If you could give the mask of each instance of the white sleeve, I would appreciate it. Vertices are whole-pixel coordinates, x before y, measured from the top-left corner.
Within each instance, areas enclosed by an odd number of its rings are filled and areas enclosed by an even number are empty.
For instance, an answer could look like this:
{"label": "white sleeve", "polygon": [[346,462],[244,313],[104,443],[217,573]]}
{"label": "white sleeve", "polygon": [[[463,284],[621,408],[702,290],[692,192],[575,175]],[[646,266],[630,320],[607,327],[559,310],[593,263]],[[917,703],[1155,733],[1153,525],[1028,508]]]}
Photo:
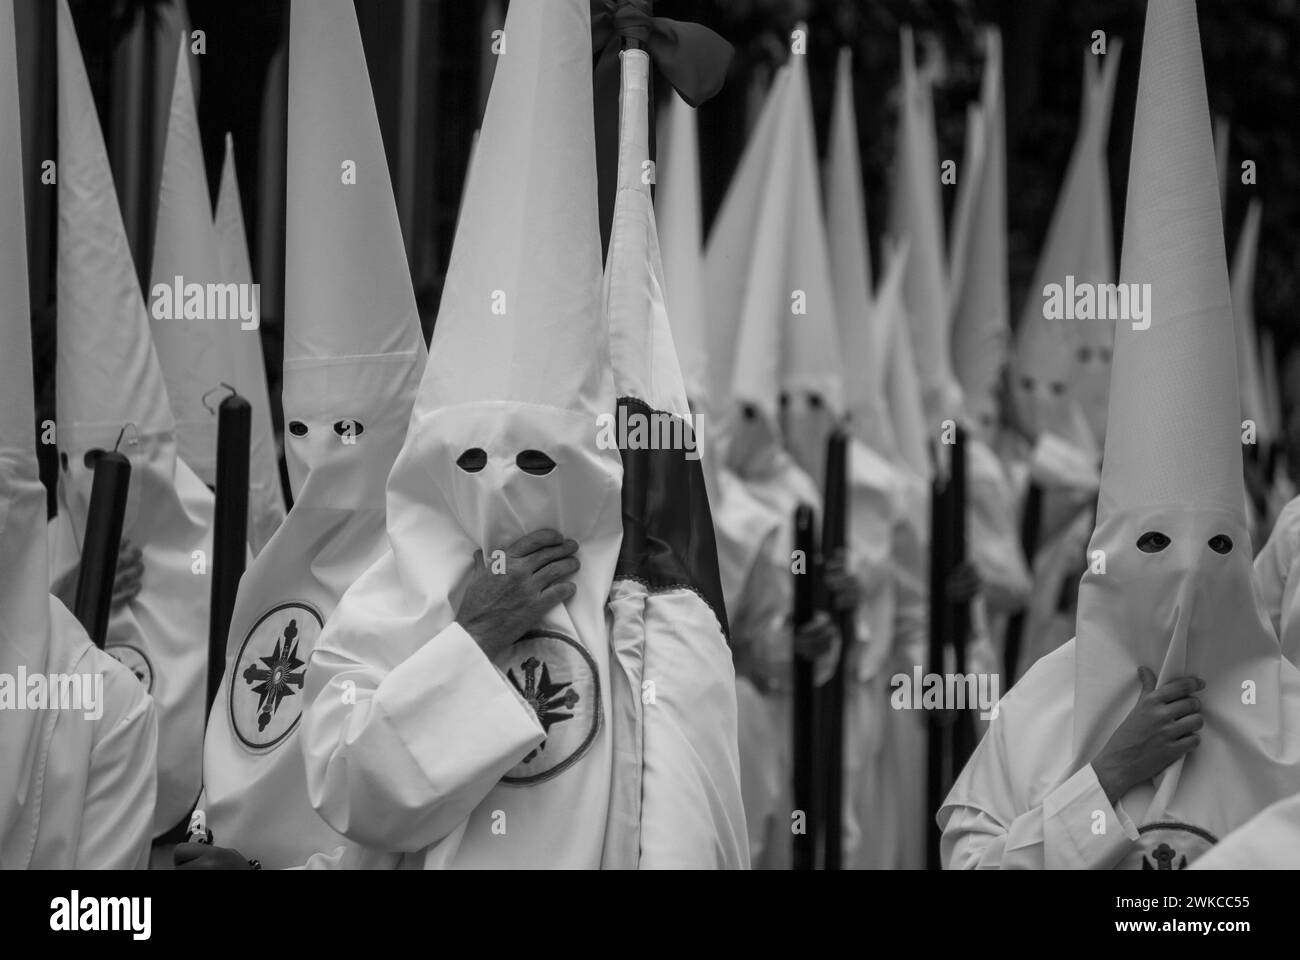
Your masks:
{"label": "white sleeve", "polygon": [[133,677],[123,671],[124,677],[105,676],[106,697],[118,691],[128,698],[127,707],[119,713],[114,712],[107,728],[97,732],[90,760],[76,862],[77,869],[143,869],[148,867],[152,835],[156,793],[158,723],[155,704]]}
{"label": "white sleeve", "polygon": [[1300,547],[1300,501],[1293,501],[1281,513],[1266,543],[1254,560],[1254,580],[1264,609],[1268,615],[1276,634],[1281,637],[1286,588],[1295,556]]}
{"label": "white sleeve", "polygon": [[1006,823],[980,807],[959,805],[949,809],[941,840],[941,859],[947,869],[1107,869],[1116,866],[1138,838],[1137,829],[1125,813],[1112,807],[1089,763],[1045,797],[1043,802]]}
{"label": "white sleeve", "polygon": [[310,801],[323,819],[342,834],[363,845],[389,851],[416,852],[444,838],[463,822],[506,772],[546,738],[535,713],[459,624],[452,623],[389,671],[362,660],[360,653],[335,647],[315,650],[308,673],[308,696],[302,740]]}

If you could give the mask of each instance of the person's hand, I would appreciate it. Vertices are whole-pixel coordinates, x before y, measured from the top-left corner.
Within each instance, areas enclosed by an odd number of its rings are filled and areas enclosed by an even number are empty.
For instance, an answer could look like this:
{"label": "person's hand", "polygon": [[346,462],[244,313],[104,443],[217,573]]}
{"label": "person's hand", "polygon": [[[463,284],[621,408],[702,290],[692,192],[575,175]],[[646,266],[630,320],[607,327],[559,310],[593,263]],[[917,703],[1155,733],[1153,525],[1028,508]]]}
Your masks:
{"label": "person's hand", "polygon": [[173,851],[173,862],[176,870],[250,870],[254,868],[251,862],[234,849],[199,843],[184,842],[177,844]]}
{"label": "person's hand", "polygon": [[547,611],[575,596],[577,586],[569,580],[581,569],[577,556],[578,542],[564,539],[557,531],[544,529],[527,534],[505,549],[502,562],[485,564],[482,551],[475,551],[473,570],[456,618],[461,627],[476,641],[490,659],[511,645],[536,624]]}
{"label": "person's hand", "polygon": [[982,582],[973,564],[968,561],[955,567],[951,570],[946,582],[946,597],[949,602],[958,603],[970,602],[982,588]]}
{"label": "person's hand", "polygon": [[795,654],[800,660],[816,660],[832,650],[839,637],[839,631],[831,616],[824,611],[817,611],[811,619],[796,629],[794,642]]}
{"label": "person's hand", "polygon": [[116,568],[111,606],[113,612],[128,603],[138,595],[141,588],[144,569],[142,551],[125,540],[121,542]]}
{"label": "person's hand", "polygon": [[848,612],[856,610],[860,602],[860,590],[857,578],[846,569],[845,562],[841,554],[827,561],[824,568],[824,584],[829,605],[832,610],[838,612]]}
{"label": "person's hand", "polygon": [[1134,785],[1150,780],[1201,743],[1197,731],[1203,726],[1199,699],[1193,695],[1205,687],[1204,680],[1189,676],[1174,679],[1157,688],[1155,674],[1144,666],[1137,671],[1142,691],[1136,704],[1092,764],[1098,780],[1113,807]]}

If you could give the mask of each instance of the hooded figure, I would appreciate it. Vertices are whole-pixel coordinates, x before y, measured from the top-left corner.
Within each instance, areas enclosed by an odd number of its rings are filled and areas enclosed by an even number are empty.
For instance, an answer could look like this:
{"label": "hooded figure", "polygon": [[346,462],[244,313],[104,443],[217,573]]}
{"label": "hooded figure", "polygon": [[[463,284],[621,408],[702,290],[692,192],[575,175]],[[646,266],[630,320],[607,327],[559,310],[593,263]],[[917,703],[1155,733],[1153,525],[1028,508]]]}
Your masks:
{"label": "hooded figure", "polygon": [[[705,254],[709,324],[708,353],[716,391],[714,417],[720,422],[722,478],[732,474],[740,480],[736,494],[724,497],[718,523],[725,531],[731,519],[750,514],[756,518],[720,540],[725,577],[730,541],[743,542],[755,551],[745,595],[763,597],[755,608],[737,601],[737,666],[761,693],[761,700],[742,685],[742,764],[753,867],[787,868],[792,852],[789,830],[792,785],[790,707],[793,517],[800,502],[820,510],[822,490],[782,442],[781,392],[797,405],[796,420],[821,435],[822,452],[828,427],[827,387],[838,410],[841,385],[807,375],[796,381],[794,360],[782,349],[795,321],[809,324],[802,331],[806,375],[827,366],[816,357],[832,345],[835,333],[821,224],[816,222],[816,169],[806,125],[807,77],[801,54],[778,71],[712,229]],[[787,229],[822,247],[821,259],[783,235]],[[810,436],[804,450],[810,465],[817,466],[816,439]],[[795,211],[796,194],[812,207]],[[803,292],[798,316],[793,290]],[[794,175],[794,163],[801,164],[802,183]],[[765,514],[766,522],[758,522],[754,504]]]}
{"label": "hooded figure", "polygon": [[[1242,459],[1233,327],[1195,7],[1180,0],[1151,0],[1148,6],[1131,162],[1121,281],[1151,283],[1149,327],[1117,324],[1098,521],[1089,546],[1090,568],[1081,581],[1076,638],[1038,662],[1000,703],[990,728],[938,814],[948,866],[1179,869],[1263,807],[1300,789],[1300,673],[1284,660],[1253,591],[1243,503]],[[1160,685],[1180,676],[1201,677],[1199,744],[1110,804],[1092,765],[1134,704],[1140,666],[1152,671]]]}
{"label": "hooded figure", "polygon": [[655,213],[663,260],[664,294],[673,339],[692,413],[696,415],[697,435],[715,538],[720,585],[728,617],[736,677],[739,768],[751,866],[769,866],[788,856],[786,813],[777,809],[784,792],[774,755],[774,741],[779,738],[763,695],[787,638],[781,601],[788,593],[788,568],[774,561],[774,545],[783,523],[749,492],[738,476],[721,462],[720,436],[706,338],[706,293],[701,235],[699,163],[695,110],[674,93],[661,117]]}
{"label": "hooded figure", "polygon": [[[13,4],[0,2],[0,207],[0,379],[0,513],[0,699],[0,869],[140,869],[148,863],[156,784],[157,719],[153,703],[129,670],[95,647],[71,612],[49,594],[47,578],[46,495],[37,469],[18,87],[15,58]],[[68,702],[33,703],[34,681],[48,682],[58,675],[73,681],[79,705]],[[51,682],[45,689],[52,698],[57,688]]]}
{"label": "hooded figure", "polygon": [[[340,833],[416,867],[594,868],[602,864],[611,804],[610,643],[605,611],[622,537],[619,452],[598,443],[598,417],[616,409],[603,311],[595,184],[590,14],[587,0],[528,0],[511,4],[506,26],[511,52],[497,65],[426,368],[404,444],[388,481],[387,548],[342,598],[319,641],[307,672],[303,745],[311,804]],[[582,565],[573,594],[492,662],[455,618],[478,550],[489,565],[526,532],[549,527],[578,542]]]}
{"label": "hooded figure", "polygon": [[[231,332],[235,379],[231,383],[252,406],[248,523],[249,546],[255,555],[263,548],[284,518],[285,509],[260,327],[260,314],[258,327],[248,331],[241,325],[233,326]],[[232,137],[227,133],[223,168],[214,218],[223,281],[252,286],[252,276],[238,187]]]}
{"label": "hooded figure", "polygon": [[[649,158],[649,55],[644,49],[622,51],[618,177],[604,291],[619,420],[626,414],[632,432],[623,439],[623,541],[610,599],[612,664],[610,732],[616,758],[605,866],[656,868],[748,868],[749,862],[738,758],[736,692],[709,504],[697,447],[691,441],[691,412],[667,314],[664,280],[649,184],[641,174]],[[652,440],[657,422],[658,449],[640,443],[635,431],[640,424]]]}
{"label": "hooded figure", "polygon": [[[896,629],[899,576],[895,566],[910,554],[895,552],[895,542],[916,539],[918,530],[908,508],[928,499],[923,480],[897,459],[897,442],[885,397],[889,339],[896,316],[872,303],[858,136],[852,88],[851,53],[843,49],[839,58],[825,178],[825,204],[829,259],[844,368],[852,372],[845,381],[852,436],[849,442],[849,548],[862,596],[856,618],[858,644],[849,654],[845,693],[844,864],[850,868],[902,866],[901,847],[921,838],[919,819],[906,813],[907,806],[923,802],[907,789],[918,780],[901,767],[914,767],[919,774],[919,751],[910,758],[892,748],[899,724],[917,727],[917,718],[889,709],[889,679],[908,662],[897,642],[903,634]],[[892,256],[880,296],[897,301],[905,260]]]}
{"label": "hooded figure", "polygon": [[[67,2],[60,0],[57,19],[59,84],[59,185],[57,410],[60,455],[59,522],[77,554],[86,527],[96,451],[117,449],[132,461],[122,537],[141,549],[144,570],[140,592],[110,618],[105,649],[139,676],[159,709],[158,787],[154,829],[161,835],[185,818],[199,794],[204,720],[213,495],[176,453],[175,425],[126,237],[95,108]],[[65,570],[75,562],[75,555],[61,557],[56,565]]]}
{"label": "hooded figure", "polygon": [[[273,869],[301,865],[316,853],[332,854],[346,842],[310,808],[298,731],[304,703],[304,674],[317,638],[344,592],[386,548],[385,483],[404,436],[426,355],[355,12],[348,0],[314,0],[295,4],[290,21],[290,50],[284,402],[287,452],[295,491],[292,511],[242,579],[230,625],[225,674],[208,724],[204,755],[204,810],[216,843],[235,848]],[[356,163],[356,183],[340,181],[341,157]]]}

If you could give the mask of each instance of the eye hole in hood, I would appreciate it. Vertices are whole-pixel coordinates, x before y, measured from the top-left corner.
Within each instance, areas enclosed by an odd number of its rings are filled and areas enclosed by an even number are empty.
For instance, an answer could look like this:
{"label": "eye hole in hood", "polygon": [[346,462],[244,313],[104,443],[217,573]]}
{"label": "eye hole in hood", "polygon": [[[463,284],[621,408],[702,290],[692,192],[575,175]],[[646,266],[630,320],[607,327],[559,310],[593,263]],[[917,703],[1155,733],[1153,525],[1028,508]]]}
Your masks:
{"label": "eye hole in hood", "polygon": [[1137,539],[1137,548],[1146,553],[1152,554],[1161,552],[1169,546],[1171,541],[1168,536],[1158,531],[1149,531]]}
{"label": "eye hole in hood", "polygon": [[531,449],[522,451],[516,458],[516,463],[524,472],[537,476],[545,476],[555,469],[556,464],[548,455],[543,452]]}
{"label": "eye hole in hood", "polygon": [[334,432],[341,437],[350,436],[355,437],[361,435],[364,431],[364,426],[358,421],[348,418],[337,421],[334,425]]}
{"label": "eye hole in hood", "polygon": [[293,420],[288,425],[288,429],[291,434],[296,437],[302,437],[307,435],[308,431],[308,426],[303,422],[299,420]]}
{"label": "eye hole in hood", "polygon": [[487,454],[483,449],[475,447],[464,451],[457,459],[457,466],[462,470],[468,473],[479,473],[487,464]]}
{"label": "eye hole in hood", "polygon": [[1232,551],[1233,545],[1231,538],[1224,534],[1217,534],[1207,542],[1211,549],[1220,554],[1225,555]]}

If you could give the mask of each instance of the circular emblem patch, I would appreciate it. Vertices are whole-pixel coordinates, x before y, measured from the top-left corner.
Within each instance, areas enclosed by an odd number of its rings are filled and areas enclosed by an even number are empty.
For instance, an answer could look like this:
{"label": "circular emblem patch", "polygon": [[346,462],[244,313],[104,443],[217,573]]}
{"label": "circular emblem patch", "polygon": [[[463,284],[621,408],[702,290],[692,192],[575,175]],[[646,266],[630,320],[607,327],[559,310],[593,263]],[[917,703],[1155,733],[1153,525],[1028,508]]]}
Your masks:
{"label": "circular emblem patch", "polygon": [[122,644],[105,647],[105,652],[128,668],[145,688],[147,692],[152,693],[153,683],[153,673],[151,663],[142,651],[136,647]]}
{"label": "circular emblem patch", "polygon": [[495,663],[535,713],[546,734],[546,739],[503,777],[502,782],[519,785],[538,783],[557,776],[579,760],[594,741],[600,726],[602,713],[597,668],[593,658],[580,643],[556,632],[537,629],[528,633],[500,656]]}
{"label": "circular emblem patch", "polygon": [[1217,838],[1202,828],[1175,821],[1164,821],[1147,824],[1139,828],[1139,840],[1134,848],[1117,869],[1150,870],[1183,870],[1217,842]]}
{"label": "circular emblem patch", "polygon": [[277,746],[296,727],[302,712],[302,696],[307,660],[322,630],[323,620],[314,608],[299,602],[287,602],[274,607],[254,624],[240,647],[230,679],[229,709],[232,726],[240,741],[251,749],[264,750]]}

